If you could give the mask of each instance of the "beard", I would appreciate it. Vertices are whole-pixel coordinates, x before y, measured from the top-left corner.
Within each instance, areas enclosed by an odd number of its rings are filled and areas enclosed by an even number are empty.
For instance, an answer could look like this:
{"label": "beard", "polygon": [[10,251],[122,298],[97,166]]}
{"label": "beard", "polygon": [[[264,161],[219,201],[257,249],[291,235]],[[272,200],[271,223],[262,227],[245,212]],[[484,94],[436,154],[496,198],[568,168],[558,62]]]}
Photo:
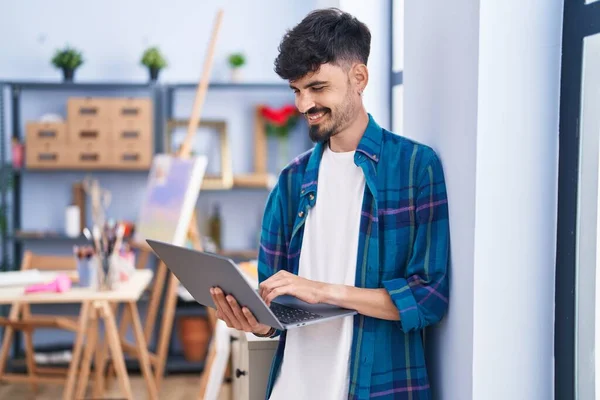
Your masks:
{"label": "beard", "polygon": [[324,116],[328,120],[316,125],[309,125],[309,137],[313,143],[323,143],[329,140],[333,136],[335,135],[337,129],[335,121],[331,121],[332,116],[331,114],[331,110],[327,108],[311,108],[307,114],[313,114],[323,112]]}
{"label": "beard", "polygon": [[322,112],[324,113],[324,121],[315,125],[309,125],[309,137],[313,143],[324,143],[330,140],[334,136],[351,124],[352,120],[357,114],[357,105],[353,103],[352,99],[348,93],[343,104],[333,109],[334,110],[324,107],[313,107],[306,112],[306,115],[316,114]]}

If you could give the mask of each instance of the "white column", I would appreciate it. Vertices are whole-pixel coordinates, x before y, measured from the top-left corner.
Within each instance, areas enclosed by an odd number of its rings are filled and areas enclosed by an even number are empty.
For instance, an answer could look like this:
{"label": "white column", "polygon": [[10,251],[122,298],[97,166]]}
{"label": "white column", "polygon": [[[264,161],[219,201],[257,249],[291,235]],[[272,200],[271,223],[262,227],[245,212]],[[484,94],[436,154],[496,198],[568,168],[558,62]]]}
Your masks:
{"label": "white column", "polygon": [[442,159],[447,179],[450,206],[452,254],[450,311],[444,322],[428,335],[428,359],[436,399],[550,399],[553,393],[554,263],[555,257],[559,100],[562,6],[561,0],[437,1],[405,3],[405,114],[404,134],[434,147]]}

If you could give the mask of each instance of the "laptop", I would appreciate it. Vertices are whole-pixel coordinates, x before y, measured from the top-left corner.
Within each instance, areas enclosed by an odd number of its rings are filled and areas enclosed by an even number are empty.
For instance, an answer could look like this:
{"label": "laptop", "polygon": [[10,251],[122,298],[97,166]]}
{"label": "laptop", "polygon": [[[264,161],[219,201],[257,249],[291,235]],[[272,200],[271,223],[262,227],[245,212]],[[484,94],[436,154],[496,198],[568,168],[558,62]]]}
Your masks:
{"label": "laptop", "polygon": [[274,299],[269,307],[260,296],[258,288],[253,287],[251,282],[231,259],[216,254],[204,252],[179,246],[169,243],[147,239],[148,244],[198,303],[211,308],[217,309],[208,290],[213,287],[220,287],[226,295],[231,294],[241,306],[246,306],[253,314],[258,322],[280,330],[285,330],[323,322],[356,314],[356,310],[351,310],[327,304],[310,304],[289,295],[281,296]]}

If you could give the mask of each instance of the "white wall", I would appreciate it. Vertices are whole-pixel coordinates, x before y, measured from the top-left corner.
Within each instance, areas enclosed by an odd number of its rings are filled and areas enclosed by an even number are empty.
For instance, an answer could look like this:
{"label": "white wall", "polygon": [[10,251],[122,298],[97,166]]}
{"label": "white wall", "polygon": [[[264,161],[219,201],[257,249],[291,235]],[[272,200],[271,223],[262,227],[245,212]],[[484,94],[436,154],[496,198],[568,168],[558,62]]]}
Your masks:
{"label": "white wall", "polygon": [[404,135],[430,145],[438,152],[444,167],[448,191],[451,232],[451,263],[450,286],[451,298],[448,315],[440,325],[427,332],[428,367],[431,374],[433,389],[439,399],[470,399],[472,383],[473,335],[473,286],[475,206],[475,179],[477,124],[477,83],[479,11],[478,1],[447,2],[443,1],[423,2],[405,1],[404,110]]}
{"label": "white wall", "polygon": [[224,15],[216,49],[213,80],[230,79],[225,57],[232,51],[246,52],[248,64],[244,74],[248,81],[280,81],[273,69],[273,61],[277,54],[277,46],[286,29],[298,23],[315,5],[315,1],[284,2],[275,0],[220,0],[204,1],[182,0],[144,0],[83,2],[75,0],[24,0],[0,2],[0,13],[2,20],[0,27],[0,79],[48,80],[61,78],[61,73],[49,64],[55,49],[68,43],[83,51],[86,62],[76,74],[76,79],[117,81],[128,80],[147,81],[148,71],[139,63],[143,50],[150,45],[158,45],[166,55],[170,65],[161,74],[161,80],[195,82],[200,78],[206,50],[218,7],[223,7]]}
{"label": "white wall", "polygon": [[231,51],[244,51],[248,57],[248,63],[244,72],[247,81],[281,81],[272,70],[278,44],[285,30],[297,24],[307,13],[316,8],[338,7],[353,14],[368,25],[372,34],[372,47],[369,65],[370,81],[364,95],[366,107],[383,127],[389,128],[389,0],[333,0],[290,1],[263,0],[215,0],[208,2],[172,0],[167,8],[162,0],[132,0],[125,2],[114,0],[85,4],[74,0],[56,0],[51,2],[39,0],[24,0],[20,2],[0,2],[0,13],[3,17],[0,34],[0,79],[51,80],[61,79],[61,72],[49,64],[55,49],[69,44],[83,50],[86,62],[76,73],[76,81],[103,80],[115,81],[130,80],[147,81],[149,72],[139,63],[143,50],[150,45],[158,45],[165,54],[170,65],[161,74],[161,80],[194,82],[200,78],[207,45],[217,8],[222,7],[225,12],[216,50],[212,80],[229,80],[226,58]]}
{"label": "white wall", "polygon": [[[367,110],[383,128],[390,129],[389,115],[390,111],[389,93],[390,81],[390,35],[389,0],[373,0],[369,1],[359,0],[339,0],[339,8],[353,15],[368,26],[372,36],[371,45],[371,51],[368,64],[369,74],[369,83],[363,95],[364,103]],[[328,5],[336,6],[334,1],[327,1]]]}
{"label": "white wall", "polygon": [[450,310],[447,319],[429,336],[428,355],[437,399],[551,399],[553,391],[553,330],[558,138],[559,86],[562,4],[561,0],[506,0],[502,2],[479,1],[438,2],[406,2],[405,61],[405,134],[431,145],[439,152],[446,172],[450,204],[452,265]]}

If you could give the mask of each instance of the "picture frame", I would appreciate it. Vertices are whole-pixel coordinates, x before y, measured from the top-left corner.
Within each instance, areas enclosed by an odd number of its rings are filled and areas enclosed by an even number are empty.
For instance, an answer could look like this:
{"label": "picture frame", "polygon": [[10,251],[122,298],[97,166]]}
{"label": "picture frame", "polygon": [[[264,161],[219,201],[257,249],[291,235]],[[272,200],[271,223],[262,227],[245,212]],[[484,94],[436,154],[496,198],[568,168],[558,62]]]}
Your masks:
{"label": "picture frame", "polygon": [[[222,120],[207,119],[199,121],[198,128],[199,131],[194,135],[194,141],[192,145],[192,155],[205,155],[208,159],[208,163],[201,188],[204,190],[219,190],[232,188],[234,182],[231,150],[226,121]],[[165,143],[165,152],[171,154],[176,154],[178,149],[186,135],[189,123],[188,119],[171,119],[167,121]]]}
{"label": "picture frame", "polygon": [[268,140],[266,130],[266,123],[261,113],[262,104],[256,104],[253,109],[254,135],[253,171],[248,174],[243,174],[235,176],[235,185],[239,187],[247,187],[254,188],[256,187],[272,189],[276,182],[277,176],[268,172],[267,162],[268,158]]}

